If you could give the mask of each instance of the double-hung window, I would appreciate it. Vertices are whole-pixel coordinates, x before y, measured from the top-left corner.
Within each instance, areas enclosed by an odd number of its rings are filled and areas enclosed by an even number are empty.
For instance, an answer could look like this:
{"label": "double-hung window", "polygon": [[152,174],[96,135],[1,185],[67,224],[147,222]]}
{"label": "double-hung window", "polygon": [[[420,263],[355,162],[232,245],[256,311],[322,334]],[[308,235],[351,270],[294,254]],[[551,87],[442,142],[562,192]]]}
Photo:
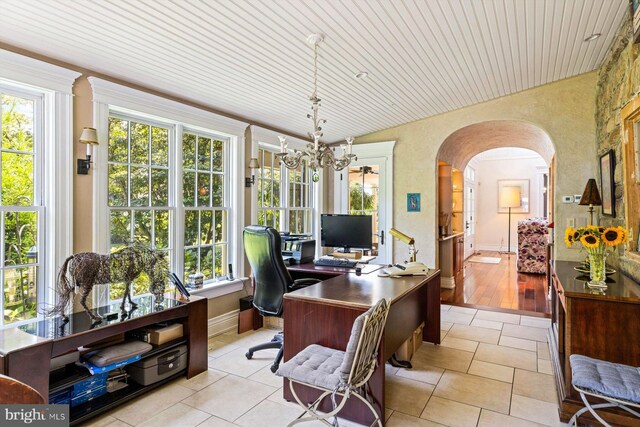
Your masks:
{"label": "double-hung window", "polygon": [[[169,236],[171,211],[169,201],[169,147],[173,128],[145,120],[112,114],[109,119],[108,168],[108,180],[109,240],[111,253],[132,243],[142,244],[156,250],[169,252],[171,248]],[[134,295],[148,292],[148,278],[140,277],[134,283],[133,291]],[[110,287],[110,299],[120,299],[123,295],[124,283],[112,283]]]}
{"label": "double-hung window", "polygon": [[[168,253],[172,270],[187,282],[190,276],[201,272],[206,283],[227,278],[229,259],[229,230],[230,188],[229,155],[230,138],[212,131],[192,129],[186,125],[139,117],[134,114],[110,111],[108,121],[108,181],[109,243],[111,253],[132,244],[137,244]],[[143,274],[134,282],[133,295],[148,293],[149,279]],[[109,300],[122,299],[125,283],[110,283]]]}
{"label": "double-hung window", "polygon": [[228,186],[226,182],[228,178],[228,138],[209,133],[186,130],[182,133],[183,185],[182,203],[184,207],[184,255],[183,260],[185,281],[190,274],[202,273],[205,281],[227,276],[228,250]]}
{"label": "double-hung window", "polygon": [[288,194],[289,194],[287,206],[288,224],[288,232],[295,234],[311,234],[312,214],[311,200],[313,185],[310,179],[310,172],[306,162],[301,162],[297,169],[291,170],[287,170],[288,180]]}
{"label": "double-hung window", "polygon": [[282,200],[281,183],[282,185],[281,168],[279,158],[270,151],[260,148],[258,156],[260,167],[257,178],[258,216],[258,224],[272,227],[278,230],[282,230],[281,225],[285,215],[285,205]]}
{"label": "double-hung window", "polygon": [[74,168],[72,162],[72,86],[79,73],[0,49],[0,282],[2,289],[0,300],[0,328],[31,324],[42,318],[42,313],[55,303],[54,283],[58,268],[73,251],[72,186]]}
{"label": "double-hung window", "polygon": [[43,121],[43,95],[0,86],[2,139],[0,147],[0,241],[0,257],[2,261],[0,268],[0,281],[3,285],[2,312],[1,326],[37,318],[37,304],[44,296],[44,290],[41,260],[37,255],[42,252],[45,213],[43,204],[42,179],[43,172],[41,160]]}
{"label": "double-hung window", "polygon": [[270,226],[281,231],[287,231],[294,234],[312,234],[313,192],[313,186],[310,179],[310,173],[307,163],[302,161],[295,170],[289,170],[282,165],[275,153],[261,146],[258,151],[258,160],[261,168],[257,171],[257,202],[258,224]]}

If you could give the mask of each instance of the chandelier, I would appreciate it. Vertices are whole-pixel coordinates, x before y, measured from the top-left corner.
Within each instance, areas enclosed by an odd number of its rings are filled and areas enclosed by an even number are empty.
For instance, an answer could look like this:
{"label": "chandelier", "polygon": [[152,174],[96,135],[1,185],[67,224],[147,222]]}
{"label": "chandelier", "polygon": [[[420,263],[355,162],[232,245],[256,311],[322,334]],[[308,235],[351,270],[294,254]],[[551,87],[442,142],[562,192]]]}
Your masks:
{"label": "chandelier", "polygon": [[313,171],[312,180],[316,183],[319,179],[318,169],[327,166],[331,166],[334,170],[338,171],[343,169],[350,164],[353,160],[357,160],[356,155],[352,154],[352,149],[353,137],[346,138],[346,144],[340,144],[342,152],[340,157],[336,157],[335,146],[329,146],[319,140],[323,135],[321,124],[326,123],[326,120],[319,118],[318,113],[321,100],[318,96],[317,91],[317,70],[318,44],[324,40],[322,34],[313,34],[307,37],[307,42],[314,46],[313,91],[309,98],[312,103],[311,109],[311,113],[307,114],[307,118],[313,119],[313,132],[309,132],[308,135],[313,142],[307,143],[306,149],[301,151],[294,149],[292,153],[287,150],[286,136],[279,136],[280,144],[280,153],[276,154],[287,169],[296,169],[304,158],[308,161],[309,168]]}

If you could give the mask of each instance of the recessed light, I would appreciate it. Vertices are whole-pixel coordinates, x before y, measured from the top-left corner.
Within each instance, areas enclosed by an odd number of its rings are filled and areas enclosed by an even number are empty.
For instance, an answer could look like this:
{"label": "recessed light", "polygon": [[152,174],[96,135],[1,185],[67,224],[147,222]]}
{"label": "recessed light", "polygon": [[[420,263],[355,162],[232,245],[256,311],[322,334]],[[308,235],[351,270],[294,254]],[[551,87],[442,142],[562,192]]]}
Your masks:
{"label": "recessed light", "polygon": [[353,76],[357,79],[362,79],[367,78],[369,74],[365,71],[362,71],[357,73]]}
{"label": "recessed light", "polygon": [[599,33],[595,33],[589,36],[584,39],[584,42],[590,42],[595,40],[599,38],[602,35]]}

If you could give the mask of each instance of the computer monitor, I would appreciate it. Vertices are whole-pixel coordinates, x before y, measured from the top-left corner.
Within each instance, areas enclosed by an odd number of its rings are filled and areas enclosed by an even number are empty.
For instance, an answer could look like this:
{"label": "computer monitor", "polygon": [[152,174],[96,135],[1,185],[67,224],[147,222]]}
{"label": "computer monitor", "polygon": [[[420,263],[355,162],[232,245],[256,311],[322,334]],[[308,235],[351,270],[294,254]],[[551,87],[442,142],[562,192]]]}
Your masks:
{"label": "computer monitor", "polygon": [[372,249],[372,217],[369,215],[352,215],[330,214],[321,214],[321,245],[324,247],[339,247],[343,248],[344,252],[349,252],[350,248],[368,249]]}

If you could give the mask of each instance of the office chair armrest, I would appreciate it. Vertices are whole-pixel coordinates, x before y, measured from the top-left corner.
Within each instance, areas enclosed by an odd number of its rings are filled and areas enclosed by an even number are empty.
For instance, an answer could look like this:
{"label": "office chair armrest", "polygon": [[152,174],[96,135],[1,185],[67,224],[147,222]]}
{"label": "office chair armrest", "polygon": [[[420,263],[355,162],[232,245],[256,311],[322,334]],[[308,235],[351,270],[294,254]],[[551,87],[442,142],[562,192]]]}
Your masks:
{"label": "office chair armrest", "polygon": [[294,290],[300,289],[320,282],[322,280],[311,278],[304,278],[295,280],[294,279],[294,283],[291,285],[291,289]]}

